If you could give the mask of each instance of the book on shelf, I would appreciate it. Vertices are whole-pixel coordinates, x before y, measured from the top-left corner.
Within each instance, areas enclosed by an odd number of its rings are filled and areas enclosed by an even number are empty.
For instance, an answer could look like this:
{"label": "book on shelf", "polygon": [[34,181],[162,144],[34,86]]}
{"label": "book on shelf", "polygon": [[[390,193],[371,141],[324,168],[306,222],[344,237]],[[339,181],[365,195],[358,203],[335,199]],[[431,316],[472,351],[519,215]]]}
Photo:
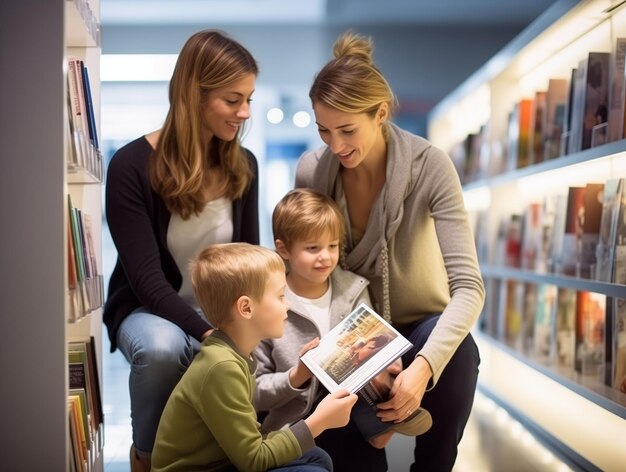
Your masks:
{"label": "book on shelf", "polygon": [[70,413],[70,433],[73,434],[72,441],[72,447],[77,469],[81,472],[87,472],[89,469],[89,463],[88,438],[86,435],[84,427],[84,421],[82,417],[82,408],[80,404],[81,400],[79,395],[75,394],[68,394],[68,405]]}
{"label": "book on shelf", "polygon": [[529,164],[538,163],[544,161],[544,135],[545,131],[544,126],[544,116],[546,112],[547,91],[536,91],[532,104],[529,129],[530,129],[529,144]]}
{"label": "book on shelf", "polygon": [[504,332],[506,343],[513,348],[520,350],[523,346],[522,333],[522,322],[524,306],[524,283],[513,280],[506,280],[506,298]]}
{"label": "book on shelf", "polygon": [[626,298],[612,298],[613,324],[612,347],[612,360],[613,364],[611,384],[613,388],[626,395]]}
{"label": "book on shelf", "polygon": [[568,190],[566,215],[565,222],[560,261],[560,272],[565,275],[571,276],[575,276],[580,267],[580,262],[582,246],[582,239],[584,212],[584,201],[585,187],[571,186]]}
{"label": "book on shelf", "polygon": [[521,268],[539,272],[545,272],[544,235],[544,229],[543,204],[538,202],[531,202],[526,208],[523,218],[523,224],[521,248]]}
{"label": "book on shelf", "polygon": [[581,239],[580,260],[579,270],[576,275],[583,278],[595,278],[596,262],[596,250],[599,238],[602,210],[602,203],[604,187],[604,183],[589,183],[585,186],[583,208],[583,219]]}
{"label": "book on shelf", "polygon": [[68,371],[70,392],[83,391],[85,395],[83,401],[87,418],[86,422],[89,440],[87,446],[89,453],[95,458],[104,445],[104,418],[96,355],[95,338],[91,336],[85,338],[73,339],[68,342]]}
{"label": "book on shelf", "polygon": [[511,267],[521,267],[521,249],[522,227],[522,220],[521,215],[515,213],[510,215],[508,223],[506,227],[504,261],[506,266]]}
{"label": "book on shelf", "polygon": [[554,354],[553,350],[554,326],[554,305],[556,301],[557,289],[556,285],[540,284],[537,287],[534,326],[534,354],[543,361],[547,361],[551,360]]}
{"label": "book on shelf", "polygon": [[561,136],[560,155],[563,156],[573,152],[571,148],[571,141],[573,122],[573,112],[575,96],[575,91],[578,74],[578,69],[576,68],[571,69],[570,78],[568,82],[567,95],[567,99],[565,103],[563,132]]}
{"label": "book on shelf", "polygon": [[549,80],[545,100],[545,113],[543,113],[543,149],[544,159],[551,159],[559,156],[560,152],[560,148],[561,136],[564,130],[565,112],[568,88],[568,79],[563,79],[551,78]]}
{"label": "book on shelf", "polygon": [[561,273],[561,262],[563,250],[563,242],[565,234],[565,228],[567,216],[567,212],[568,196],[563,194],[558,194],[553,197],[553,223],[548,244],[547,255],[547,268],[551,273]]}
{"label": "book on shelf", "polygon": [[555,307],[555,321],[556,325],[555,329],[556,347],[556,360],[559,365],[573,368],[576,348],[575,339],[576,306],[577,294],[575,290],[564,287],[559,287]]}
{"label": "book on shelf", "polygon": [[533,283],[524,283],[524,296],[522,314],[521,343],[523,352],[530,353],[532,350],[534,335],[535,314],[537,306],[537,286]]}
{"label": "book on shelf", "polygon": [[514,104],[513,110],[510,112],[509,117],[507,137],[507,170],[511,171],[517,168],[521,168],[530,164],[531,126],[531,119],[533,104],[533,99],[525,98]]}
{"label": "book on shelf", "polygon": [[614,262],[612,282],[617,284],[626,285],[626,181],[623,179],[619,195],[619,207],[617,219],[615,223],[614,238],[613,242],[614,254],[613,262]]}
{"label": "book on shelf", "polygon": [[626,55],[626,38],[616,38],[615,47],[611,54],[611,65],[610,78],[611,82],[610,97],[610,104],[608,116],[608,142],[616,141],[626,137],[624,130],[626,124],[624,119],[626,99],[626,94],[625,79],[626,75],[625,71]]}
{"label": "book on shelf", "polygon": [[303,362],[329,392],[345,389],[352,393],[358,393],[360,398],[368,405],[354,420],[364,437],[371,437],[391,427],[392,423],[382,422],[376,415],[376,404],[386,400],[386,392],[374,378],[380,380],[379,373],[383,376],[386,368],[412,347],[411,343],[373,310],[365,304],[360,304],[326,335],[322,337],[318,346],[304,354],[301,358]]}
{"label": "book on shelf", "polygon": [[608,115],[609,97],[609,70],[610,54],[602,52],[589,52],[587,58],[580,61],[577,70],[574,92],[574,101],[572,111],[572,132],[570,136],[569,152],[577,152],[592,147],[592,137],[595,145],[603,144],[606,140],[606,131]]}
{"label": "book on shelf", "polygon": [[625,181],[624,179],[610,179],[605,182],[602,197],[602,211],[600,219],[600,227],[598,241],[596,247],[596,256],[595,279],[599,281],[610,282],[613,280],[613,269],[615,257],[616,232],[620,206],[620,198]]}
{"label": "book on shelf", "polygon": [[602,381],[604,380],[605,338],[606,295],[587,291],[578,291],[576,303],[576,325],[575,333],[576,339],[575,370],[581,374]]}

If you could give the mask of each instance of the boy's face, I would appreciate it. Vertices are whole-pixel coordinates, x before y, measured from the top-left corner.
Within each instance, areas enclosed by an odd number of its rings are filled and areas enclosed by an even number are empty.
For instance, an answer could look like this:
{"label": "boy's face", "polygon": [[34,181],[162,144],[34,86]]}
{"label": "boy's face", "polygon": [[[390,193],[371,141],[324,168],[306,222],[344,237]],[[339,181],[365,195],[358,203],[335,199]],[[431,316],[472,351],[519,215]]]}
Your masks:
{"label": "boy's face", "polygon": [[337,265],[339,258],[339,240],[327,232],[316,238],[312,238],[304,241],[298,241],[294,242],[289,250],[281,251],[281,256],[288,261],[290,270],[289,274],[290,282],[300,287],[307,287],[312,288],[326,286],[327,281],[331,273]]}
{"label": "boy's face", "polygon": [[255,303],[255,314],[253,318],[256,327],[262,339],[271,338],[280,338],[283,334],[284,326],[287,315],[288,304],[285,297],[286,278],[284,272],[280,271],[274,271],[269,274],[266,289],[261,300]]}

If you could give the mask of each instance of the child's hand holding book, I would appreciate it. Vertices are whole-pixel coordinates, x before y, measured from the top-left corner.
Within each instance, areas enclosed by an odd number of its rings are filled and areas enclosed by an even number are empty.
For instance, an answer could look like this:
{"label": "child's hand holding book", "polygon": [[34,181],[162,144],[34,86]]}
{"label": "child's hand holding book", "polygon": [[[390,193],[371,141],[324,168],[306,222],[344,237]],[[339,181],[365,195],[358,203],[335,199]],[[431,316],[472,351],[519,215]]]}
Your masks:
{"label": "child's hand holding book", "polygon": [[312,378],[312,374],[308,367],[304,364],[300,358],[308,351],[318,346],[320,341],[318,336],[301,347],[298,356],[299,360],[297,364],[289,373],[289,382],[293,388],[300,388]]}
{"label": "child's hand holding book", "polygon": [[305,421],[313,436],[316,437],[327,429],[337,428],[342,427],[348,424],[351,410],[358,398],[356,394],[350,394],[346,389],[341,389],[329,394],[324,398],[320,402],[314,411]]}

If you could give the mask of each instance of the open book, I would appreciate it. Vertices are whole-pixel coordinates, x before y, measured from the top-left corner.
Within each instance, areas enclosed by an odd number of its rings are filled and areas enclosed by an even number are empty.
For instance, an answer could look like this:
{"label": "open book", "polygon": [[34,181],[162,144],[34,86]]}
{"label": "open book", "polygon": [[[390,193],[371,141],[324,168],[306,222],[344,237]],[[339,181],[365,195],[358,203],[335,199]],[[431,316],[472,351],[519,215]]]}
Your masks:
{"label": "open book", "polygon": [[319,345],[302,356],[302,361],[326,388],[330,393],[343,388],[353,393],[359,393],[359,399],[353,410],[353,418],[364,437],[368,439],[391,427],[393,423],[382,422],[376,415],[376,404],[386,400],[390,384],[384,386],[379,382],[369,382],[413,346],[410,342],[380,316],[365,304],[361,304],[320,340]]}

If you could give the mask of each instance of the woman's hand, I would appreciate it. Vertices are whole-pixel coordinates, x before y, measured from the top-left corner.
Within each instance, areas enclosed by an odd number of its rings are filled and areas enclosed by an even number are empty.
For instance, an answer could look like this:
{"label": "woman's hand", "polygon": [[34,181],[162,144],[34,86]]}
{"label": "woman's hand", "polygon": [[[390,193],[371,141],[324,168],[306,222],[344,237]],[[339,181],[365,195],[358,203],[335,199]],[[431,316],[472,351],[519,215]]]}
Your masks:
{"label": "woman's hand", "polygon": [[396,376],[389,395],[389,400],[378,404],[378,409],[377,416],[384,421],[392,421],[397,423],[405,420],[414,412],[418,409],[429,381],[432,376],[432,371],[427,361],[421,356],[417,356],[411,364],[403,371]]}
{"label": "woman's hand", "polygon": [[318,337],[317,337],[303,345],[298,354],[299,360],[297,364],[289,373],[289,382],[293,388],[300,388],[312,377],[312,373],[300,359],[308,351],[318,346],[320,341]]}

